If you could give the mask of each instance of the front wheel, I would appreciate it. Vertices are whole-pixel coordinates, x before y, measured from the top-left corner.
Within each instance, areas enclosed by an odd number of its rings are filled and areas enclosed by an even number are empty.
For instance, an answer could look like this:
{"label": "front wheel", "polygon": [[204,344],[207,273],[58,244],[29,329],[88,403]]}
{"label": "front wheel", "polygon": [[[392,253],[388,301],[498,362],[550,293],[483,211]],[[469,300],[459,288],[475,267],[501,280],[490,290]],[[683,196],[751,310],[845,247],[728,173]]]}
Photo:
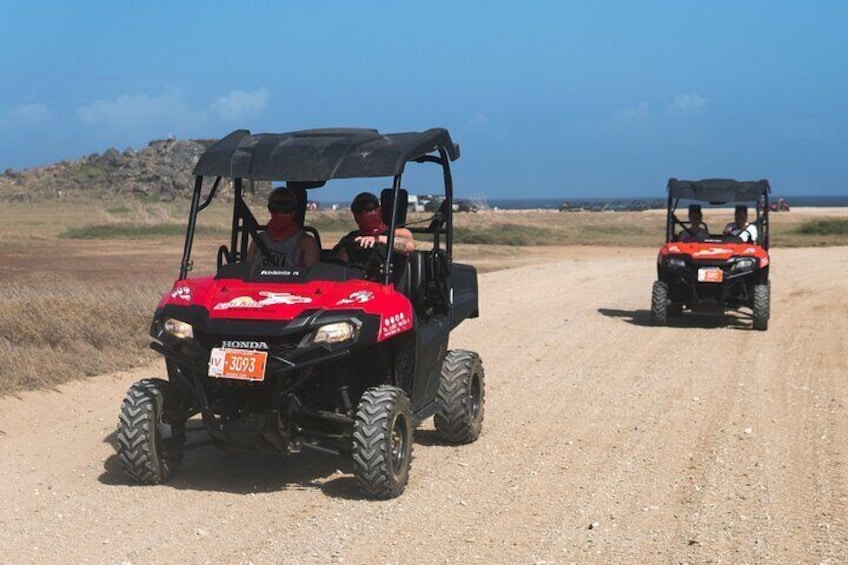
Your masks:
{"label": "front wheel", "polygon": [[470,351],[452,350],[446,354],[442,367],[440,387],[438,396],[441,406],[440,410],[434,415],[434,425],[440,436],[448,442],[462,444],[475,441],[480,435],[484,415],[485,379],[482,363],[478,354]]}
{"label": "front wheel", "polygon": [[403,390],[393,386],[383,385],[366,390],[362,396],[357,408],[354,426],[352,451],[355,475],[360,488],[366,493],[377,498],[394,498],[403,492],[408,481],[412,457],[414,425],[412,419],[410,402]]}
{"label": "front wheel", "polygon": [[651,311],[651,324],[657,326],[665,326],[668,322],[668,288],[667,284],[661,281],[655,281],[652,288]]}
{"label": "front wheel", "polygon": [[768,322],[770,315],[770,288],[767,282],[766,284],[758,284],[754,286],[753,301],[753,329],[761,331],[767,330],[768,326]]}
{"label": "front wheel", "polygon": [[176,393],[170,382],[159,379],[145,379],[132,384],[123,401],[117,431],[117,450],[118,458],[126,475],[134,481],[143,484],[157,484],[167,481],[182,461],[182,450],[185,439],[184,424],[176,414]]}

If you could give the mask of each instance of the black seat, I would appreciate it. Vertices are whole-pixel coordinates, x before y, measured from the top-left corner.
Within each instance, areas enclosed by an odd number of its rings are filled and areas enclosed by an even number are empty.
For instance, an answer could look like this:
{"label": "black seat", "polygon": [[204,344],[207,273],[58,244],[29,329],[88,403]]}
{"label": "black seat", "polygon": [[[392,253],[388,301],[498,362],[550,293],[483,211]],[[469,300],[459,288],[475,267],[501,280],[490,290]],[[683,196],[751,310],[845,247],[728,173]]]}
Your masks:
{"label": "black seat", "polygon": [[305,225],[305,215],[307,204],[307,190],[301,186],[292,186],[287,184],[288,188],[296,195],[298,203],[298,209],[296,213],[296,221],[298,226],[306,232],[312,235],[315,239],[318,245],[319,250],[322,250],[320,235],[315,227]]}
{"label": "black seat", "polygon": [[[393,189],[389,188],[382,190],[380,196],[382,220],[386,225],[390,225],[392,205]],[[404,189],[399,189],[398,194],[398,199],[396,203],[398,212],[397,227],[403,226],[406,222],[406,218],[408,206],[408,192]]]}
{"label": "black seat", "polygon": [[406,259],[395,286],[397,290],[409,298],[417,315],[422,316],[426,316],[426,279],[427,257],[428,253],[423,251],[413,251]]}

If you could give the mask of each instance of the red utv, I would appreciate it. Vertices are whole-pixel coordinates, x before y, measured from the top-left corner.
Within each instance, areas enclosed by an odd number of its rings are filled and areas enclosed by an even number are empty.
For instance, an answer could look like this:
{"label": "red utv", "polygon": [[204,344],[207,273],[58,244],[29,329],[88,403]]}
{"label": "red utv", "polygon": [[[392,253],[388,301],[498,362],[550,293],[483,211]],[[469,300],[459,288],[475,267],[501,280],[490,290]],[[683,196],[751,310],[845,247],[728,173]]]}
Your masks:
{"label": "red utv", "polygon": [[[708,179],[697,181],[670,179],[668,185],[666,240],[657,257],[657,281],[652,285],[651,320],[654,325],[666,325],[670,317],[679,316],[685,311],[722,313],[729,309],[750,311],[754,330],[767,330],[770,314],[768,195],[771,189],[767,180],[741,182],[727,179]],[[747,233],[740,234],[726,233],[723,225],[710,229],[708,225],[693,226],[690,221],[680,219],[676,214],[688,204],[699,208],[703,206],[722,207],[721,214],[732,218],[733,209],[726,204],[751,204],[746,208],[757,215]],[[694,233],[704,234],[699,238],[692,237]]]}
{"label": "red utv", "polygon": [[[450,164],[460,153],[445,129],[384,135],[367,129],[322,129],[279,134],[255,134],[239,129],[213,145],[199,158],[179,278],[157,306],[151,327],[152,347],[166,358],[168,380],[146,379],[133,384],[124,399],[118,426],[118,457],[128,477],[140,483],[158,483],[169,479],[182,458],[187,431],[199,427],[217,446],[286,454],[312,448],[350,458],[359,485],[368,494],[382,499],[402,494],[409,476],[414,429],[432,415],[437,433],[447,442],[464,443],[476,440],[482,428],[484,397],[484,371],[477,353],[448,349],[450,331],[465,319],[478,316],[477,275],[473,267],[452,262],[453,191]],[[393,186],[380,194],[389,240],[366,269],[343,263],[324,250],[321,261],[308,269],[274,269],[246,260],[248,249],[263,229],[245,202],[245,188],[255,181],[281,181],[301,195],[297,221],[321,243],[318,232],[306,225],[306,195],[333,179],[390,177]],[[230,179],[234,191],[231,238],[218,249],[216,273],[192,277],[192,245],[199,214],[211,203],[223,179]],[[410,227],[416,238],[416,250],[408,257],[392,252],[395,230],[406,222],[407,194],[400,181],[409,163],[424,164],[444,190],[444,203],[421,227]]]}

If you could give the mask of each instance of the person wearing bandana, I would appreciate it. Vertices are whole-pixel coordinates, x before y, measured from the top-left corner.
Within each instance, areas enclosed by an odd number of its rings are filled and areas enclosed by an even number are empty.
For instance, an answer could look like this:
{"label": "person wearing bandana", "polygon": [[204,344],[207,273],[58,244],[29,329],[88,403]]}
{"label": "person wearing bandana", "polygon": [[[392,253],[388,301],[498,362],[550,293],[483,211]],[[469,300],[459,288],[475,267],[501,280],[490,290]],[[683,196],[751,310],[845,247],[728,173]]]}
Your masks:
{"label": "person wearing bandana", "polygon": [[[357,195],[351,203],[351,211],[357,224],[358,229],[351,232],[342,238],[334,249],[334,256],[352,265],[367,266],[369,258],[373,256],[375,244],[387,244],[389,227],[383,222],[380,202],[375,194],[368,192],[364,192]],[[406,228],[398,227],[395,231],[393,246],[393,252],[407,256],[414,250],[415,245],[412,233]]]}
{"label": "person wearing bandana", "polygon": [[251,242],[247,255],[247,262],[260,261],[264,267],[275,268],[309,268],[320,259],[320,249],[315,239],[304,231],[298,224],[296,219],[298,204],[295,194],[285,187],[277,187],[270,193],[268,201],[268,209],[271,216],[266,230],[259,233],[258,237],[263,245]]}

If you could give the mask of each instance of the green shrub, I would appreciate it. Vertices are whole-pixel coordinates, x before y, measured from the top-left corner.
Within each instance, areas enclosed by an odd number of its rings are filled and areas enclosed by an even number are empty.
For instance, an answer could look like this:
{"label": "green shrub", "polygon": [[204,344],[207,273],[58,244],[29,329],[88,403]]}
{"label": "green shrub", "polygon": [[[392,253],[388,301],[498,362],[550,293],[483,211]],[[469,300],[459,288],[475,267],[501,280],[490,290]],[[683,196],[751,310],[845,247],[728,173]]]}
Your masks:
{"label": "green shrub", "polygon": [[834,219],[826,219],[811,221],[807,221],[797,228],[796,232],[802,235],[813,235],[817,236],[826,235],[837,235],[848,236],[848,219],[843,219],[838,218]]}

